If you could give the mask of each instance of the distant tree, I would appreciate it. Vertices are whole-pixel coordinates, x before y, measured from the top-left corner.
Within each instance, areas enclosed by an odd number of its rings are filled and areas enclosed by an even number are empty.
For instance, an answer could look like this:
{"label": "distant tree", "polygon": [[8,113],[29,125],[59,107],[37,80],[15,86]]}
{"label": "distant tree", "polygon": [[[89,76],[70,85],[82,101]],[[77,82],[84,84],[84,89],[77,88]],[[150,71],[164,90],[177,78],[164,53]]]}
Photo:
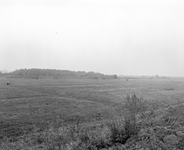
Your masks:
{"label": "distant tree", "polygon": [[116,79],[119,77],[115,74],[114,76],[113,74],[113,78]]}

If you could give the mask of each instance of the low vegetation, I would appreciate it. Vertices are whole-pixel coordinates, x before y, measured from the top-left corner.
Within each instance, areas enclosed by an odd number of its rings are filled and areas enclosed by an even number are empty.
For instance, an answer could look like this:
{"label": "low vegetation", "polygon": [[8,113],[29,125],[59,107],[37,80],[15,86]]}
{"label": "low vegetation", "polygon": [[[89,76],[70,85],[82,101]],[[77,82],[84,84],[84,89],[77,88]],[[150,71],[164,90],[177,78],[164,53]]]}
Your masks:
{"label": "low vegetation", "polygon": [[[125,79],[115,80],[68,79],[40,78],[37,80],[30,78],[0,78],[0,149],[5,150],[119,150],[172,150],[182,150],[184,146],[184,128],[183,81],[174,80],[174,82],[164,79],[135,79],[127,82]],[[11,81],[12,85],[6,85],[7,81]]]}
{"label": "low vegetation", "polygon": [[124,115],[121,119],[115,120],[111,120],[105,121],[95,125],[87,126],[82,124],[70,125],[63,125],[56,128],[52,125],[43,131],[35,127],[32,133],[23,135],[17,138],[16,140],[11,138],[4,138],[1,142],[1,149],[4,150],[131,150],[135,149],[140,150],[157,150],[164,149],[162,150],[184,149],[184,144],[183,146],[184,138],[184,119],[182,115],[184,115],[184,105],[181,104],[167,108],[166,107],[164,111],[160,112],[160,110],[148,110],[148,103],[141,98],[139,98],[135,95],[127,95],[127,96],[123,105]]}
{"label": "low vegetation", "polygon": [[14,150],[19,149],[28,149],[30,148],[54,150],[59,149],[59,150],[64,149],[86,150],[107,148],[117,144],[125,144],[128,139],[135,135],[137,135],[138,131],[136,120],[136,114],[144,110],[144,104],[142,100],[136,97],[136,95],[131,96],[127,95],[125,105],[123,105],[127,108],[125,111],[125,120],[114,121],[110,122],[105,122],[95,125],[88,127],[82,126],[79,124],[72,126],[63,126],[55,129],[52,125],[47,129],[41,132],[37,128],[30,134],[20,136],[17,140],[10,138],[4,138],[1,144],[2,149],[10,149]]}

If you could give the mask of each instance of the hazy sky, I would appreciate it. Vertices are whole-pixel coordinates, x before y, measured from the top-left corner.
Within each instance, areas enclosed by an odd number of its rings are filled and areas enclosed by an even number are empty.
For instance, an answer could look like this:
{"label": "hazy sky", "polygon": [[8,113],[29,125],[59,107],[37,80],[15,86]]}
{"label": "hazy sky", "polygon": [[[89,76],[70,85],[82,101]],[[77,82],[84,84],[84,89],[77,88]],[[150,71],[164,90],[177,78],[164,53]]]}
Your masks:
{"label": "hazy sky", "polygon": [[90,71],[99,72],[107,74],[137,75],[154,75],[156,74],[170,76],[184,76],[184,0],[0,0],[0,70],[13,70],[23,68],[48,68],[81,71]]}

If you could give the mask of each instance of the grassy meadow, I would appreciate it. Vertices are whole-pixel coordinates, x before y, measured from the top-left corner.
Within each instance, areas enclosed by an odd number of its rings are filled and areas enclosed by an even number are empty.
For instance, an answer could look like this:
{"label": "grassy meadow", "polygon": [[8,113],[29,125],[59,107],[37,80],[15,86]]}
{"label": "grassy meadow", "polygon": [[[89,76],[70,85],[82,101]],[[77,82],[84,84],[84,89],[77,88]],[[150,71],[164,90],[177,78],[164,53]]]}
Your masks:
{"label": "grassy meadow", "polygon": [[[128,94],[135,94],[139,97],[141,97],[149,103],[148,107],[155,109],[172,106],[172,105],[182,103],[184,100],[184,80],[178,78],[160,79],[155,79],[139,78],[127,81],[123,78],[114,80],[108,79],[66,79],[44,78],[35,79],[29,78],[0,78],[0,138],[7,136],[9,137],[14,136],[16,137],[26,133],[29,133],[35,126],[45,130],[51,123],[54,126],[68,124],[84,124],[88,125],[113,119],[120,118],[124,115],[122,111],[122,106],[127,95]],[[5,85],[9,80],[12,85]]]}
{"label": "grassy meadow", "polygon": [[[57,79],[45,78],[41,79],[11,78],[0,79],[0,124],[2,128],[1,132],[5,131],[10,132],[11,125],[15,128],[21,128],[20,130],[23,131],[22,128],[28,128],[35,124],[41,125],[43,126],[59,119],[63,120],[66,123],[76,123],[77,121],[84,122],[92,122],[105,119],[112,119],[112,117],[121,116],[121,106],[127,94],[136,94],[138,97],[142,97],[152,103],[155,108],[172,104],[184,100],[184,81],[175,79],[135,79],[127,82],[125,79],[111,80],[99,80],[91,79],[93,80],[83,79]],[[11,81],[11,85],[6,85],[6,81]],[[17,133],[19,130],[16,129]]]}

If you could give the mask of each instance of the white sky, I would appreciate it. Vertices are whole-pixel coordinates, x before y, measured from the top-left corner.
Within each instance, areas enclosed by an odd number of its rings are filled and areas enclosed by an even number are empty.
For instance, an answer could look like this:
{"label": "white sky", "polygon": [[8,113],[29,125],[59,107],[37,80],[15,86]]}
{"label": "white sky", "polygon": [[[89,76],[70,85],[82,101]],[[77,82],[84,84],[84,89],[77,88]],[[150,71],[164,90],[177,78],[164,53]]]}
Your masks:
{"label": "white sky", "polygon": [[93,71],[108,74],[137,75],[154,75],[156,74],[170,76],[184,76],[184,0],[0,0],[0,70],[13,70],[23,68],[47,68],[72,70],[81,71]]}

